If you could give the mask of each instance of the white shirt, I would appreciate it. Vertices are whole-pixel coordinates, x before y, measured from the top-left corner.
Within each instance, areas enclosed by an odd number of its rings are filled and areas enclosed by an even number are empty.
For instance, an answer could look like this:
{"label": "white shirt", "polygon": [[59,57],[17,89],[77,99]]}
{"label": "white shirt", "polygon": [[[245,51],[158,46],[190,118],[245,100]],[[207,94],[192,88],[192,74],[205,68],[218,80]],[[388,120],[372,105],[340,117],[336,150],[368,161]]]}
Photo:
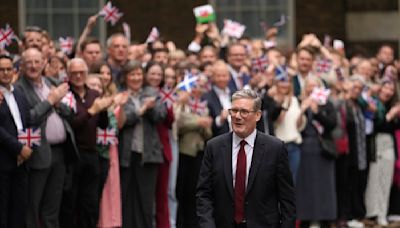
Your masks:
{"label": "white shirt", "polygon": [[10,90],[2,86],[0,86],[0,91],[3,95],[6,102],[9,108],[14,121],[15,125],[17,128],[17,130],[23,130],[23,126],[20,113],[19,110],[18,105],[13,94],[14,88],[11,84]]}
{"label": "white shirt", "polygon": [[[223,109],[226,110],[231,108],[231,100],[229,88],[225,88],[225,90],[223,90],[215,86],[213,86],[214,90],[216,93],[218,97]],[[218,127],[221,127],[223,123],[221,122],[221,118],[219,114],[215,119],[215,122]],[[229,128],[231,131],[231,118],[232,117],[228,116],[227,120],[228,122]]]}
{"label": "white shirt", "polygon": [[238,90],[242,89],[244,85],[243,84],[243,79],[242,79],[238,77],[242,77],[239,72],[238,72],[229,65],[228,68],[233,80],[234,80],[237,90]]}
{"label": "white shirt", "polygon": [[246,146],[245,144],[244,148],[246,156],[246,186],[247,186],[250,168],[251,166],[252,159],[254,147],[257,131],[255,128],[254,130],[249,136],[244,139],[241,138],[234,133],[233,132],[232,151],[232,168],[233,186],[235,186],[236,173],[237,163],[237,159],[240,148],[240,142],[243,140],[247,141],[246,142]]}

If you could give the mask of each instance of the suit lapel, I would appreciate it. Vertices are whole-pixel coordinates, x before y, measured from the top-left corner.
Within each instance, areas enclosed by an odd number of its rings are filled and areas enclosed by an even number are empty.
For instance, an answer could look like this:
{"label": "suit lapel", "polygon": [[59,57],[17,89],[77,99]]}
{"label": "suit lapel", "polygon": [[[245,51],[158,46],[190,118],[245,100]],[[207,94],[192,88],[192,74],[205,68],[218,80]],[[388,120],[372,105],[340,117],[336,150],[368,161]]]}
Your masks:
{"label": "suit lapel", "polygon": [[217,108],[217,110],[216,110],[219,115],[219,112],[223,109],[222,106],[222,105],[217,94],[213,88],[211,94],[214,101],[215,101],[214,103],[216,104]]}
{"label": "suit lapel", "polygon": [[224,154],[224,164],[225,180],[231,197],[233,197],[233,185],[232,166],[232,133],[228,134],[225,136],[229,138],[224,140],[223,139],[222,151]]}
{"label": "suit lapel", "polygon": [[259,138],[263,136],[260,136],[261,132],[257,132],[256,138],[255,140],[253,153],[251,165],[249,173],[248,182],[246,190],[246,196],[249,191],[250,191],[255,179],[256,175],[261,163],[263,155],[264,155],[264,146],[265,142]]}
{"label": "suit lapel", "polygon": [[26,96],[31,106],[33,106],[41,101],[40,99],[34,90],[34,89],[31,83],[23,76],[21,79],[22,84],[24,88],[25,91],[26,89]]}

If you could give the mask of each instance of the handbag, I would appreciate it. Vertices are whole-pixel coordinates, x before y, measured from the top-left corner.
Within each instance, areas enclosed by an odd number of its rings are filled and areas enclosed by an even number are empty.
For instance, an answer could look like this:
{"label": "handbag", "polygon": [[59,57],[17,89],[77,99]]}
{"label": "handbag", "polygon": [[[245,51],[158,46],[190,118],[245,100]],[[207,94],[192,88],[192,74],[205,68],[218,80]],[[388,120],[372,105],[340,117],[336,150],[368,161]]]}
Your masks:
{"label": "handbag", "polygon": [[338,156],[338,152],[336,146],[336,145],[332,140],[323,138],[323,137],[319,136],[319,138],[318,136],[322,150],[322,154],[325,158],[330,159],[336,159]]}
{"label": "handbag", "polygon": [[346,116],[344,112],[343,106],[342,106],[339,111],[340,111],[341,119],[341,127],[343,131],[343,135],[339,138],[336,138],[334,141],[336,145],[337,153],[340,155],[348,154],[349,152],[349,144],[347,131],[346,124]]}

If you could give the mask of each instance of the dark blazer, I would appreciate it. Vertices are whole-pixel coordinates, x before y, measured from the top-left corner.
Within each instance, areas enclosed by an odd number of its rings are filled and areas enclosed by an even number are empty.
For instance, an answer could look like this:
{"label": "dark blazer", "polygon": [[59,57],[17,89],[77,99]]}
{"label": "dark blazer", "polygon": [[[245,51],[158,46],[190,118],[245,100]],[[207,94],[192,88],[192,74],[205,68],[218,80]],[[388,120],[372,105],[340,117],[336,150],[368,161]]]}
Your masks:
{"label": "dark blazer", "polygon": [[301,89],[300,82],[298,78],[299,77],[301,76],[299,75],[298,74],[294,76],[292,80],[293,92],[295,97],[296,96],[298,98],[300,97],[301,93]]}
{"label": "dark blazer", "polygon": [[[238,89],[236,85],[235,81],[232,75],[230,75],[230,80],[228,86],[231,92],[232,93],[236,92]],[[244,86],[248,84],[251,79],[252,78],[248,75],[246,74],[242,76],[242,85]]]}
{"label": "dark blazer", "polygon": [[[31,168],[42,169],[50,167],[51,163],[51,151],[50,144],[47,142],[45,133],[46,129],[47,119],[52,112],[56,112],[62,119],[66,131],[67,137],[65,152],[65,158],[67,162],[72,162],[78,160],[79,156],[75,141],[75,137],[69,122],[74,118],[74,113],[67,105],[60,103],[55,109],[47,100],[41,101],[34,90],[32,84],[22,75],[15,85],[22,89],[23,93],[26,94],[30,109],[31,124],[36,127],[41,127],[41,145],[35,148],[30,159],[29,159],[28,163]],[[49,87],[53,86],[57,86],[57,82],[45,77],[45,82]]]}
{"label": "dark blazer", "polygon": [[[246,190],[245,203],[245,218],[247,222],[247,227],[252,228],[277,227],[295,227],[295,196],[292,177],[288,164],[287,152],[285,148],[284,143],[274,137],[257,132],[250,171]],[[197,214],[199,217],[199,223],[201,228],[234,228],[234,191],[232,177],[232,133],[227,133],[209,140],[206,147],[203,161],[200,172],[197,189]]]}
{"label": "dark blazer", "polygon": [[213,137],[216,136],[229,132],[229,125],[228,121],[226,121],[221,125],[223,126],[217,126],[215,122],[215,118],[219,115],[223,109],[222,104],[221,104],[217,94],[214,89],[213,87],[210,92],[204,95],[202,99],[207,100],[207,104],[209,111],[209,116],[213,118],[212,129],[212,133]]}
{"label": "dark blazer", "polygon": [[[20,153],[24,144],[19,143],[18,138],[18,132],[11,113],[7,103],[5,99],[0,103],[0,166],[0,170],[4,171],[8,171],[16,167],[17,167],[17,157]],[[29,106],[25,96],[22,91],[18,88],[14,87],[13,94],[18,106],[23,126],[25,128],[29,127]]]}

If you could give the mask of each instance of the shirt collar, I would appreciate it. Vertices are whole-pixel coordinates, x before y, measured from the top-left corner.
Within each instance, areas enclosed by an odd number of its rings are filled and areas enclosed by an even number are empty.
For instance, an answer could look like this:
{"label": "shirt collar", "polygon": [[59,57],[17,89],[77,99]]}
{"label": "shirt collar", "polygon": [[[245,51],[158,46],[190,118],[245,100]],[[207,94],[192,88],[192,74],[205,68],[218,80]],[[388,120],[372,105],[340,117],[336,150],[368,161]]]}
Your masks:
{"label": "shirt collar", "polygon": [[244,139],[239,137],[236,133],[233,132],[233,142],[234,148],[239,147],[242,140],[245,140],[248,145],[252,148],[254,148],[254,145],[257,133],[257,129],[254,129],[252,133]]}
{"label": "shirt collar", "polygon": [[0,92],[5,93],[11,93],[15,90],[14,89],[13,85],[10,85],[10,90],[9,90],[5,87],[0,85]]}
{"label": "shirt collar", "polygon": [[221,94],[225,95],[229,95],[230,93],[230,91],[228,87],[227,86],[224,90],[219,88],[218,87],[214,85],[213,87],[215,91],[218,95],[223,95]]}

